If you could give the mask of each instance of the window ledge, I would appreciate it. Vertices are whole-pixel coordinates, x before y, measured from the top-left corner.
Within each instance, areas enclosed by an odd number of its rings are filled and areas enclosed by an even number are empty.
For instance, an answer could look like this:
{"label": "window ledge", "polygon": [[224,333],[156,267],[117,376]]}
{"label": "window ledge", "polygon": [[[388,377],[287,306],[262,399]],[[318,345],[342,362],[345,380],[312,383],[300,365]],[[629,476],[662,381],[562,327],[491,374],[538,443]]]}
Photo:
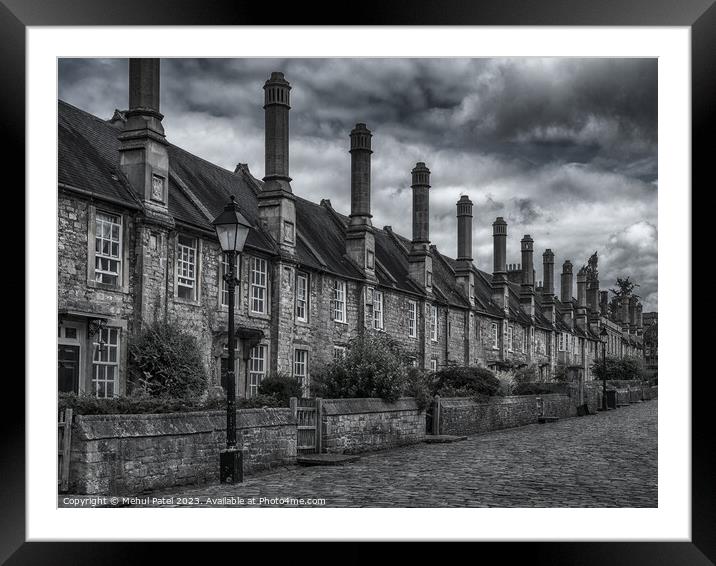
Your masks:
{"label": "window ledge", "polygon": [[260,319],[265,320],[270,320],[270,314],[266,313],[261,313],[253,311],[249,311],[248,316],[250,318]]}
{"label": "window ledge", "polygon": [[348,325],[348,322],[346,321],[341,321],[334,319],[333,318],[333,322],[337,324]]}
{"label": "window ledge", "polygon": [[130,293],[129,292],[128,286],[120,285],[115,285],[89,280],[88,279],[87,284],[89,288],[120,293],[126,294]]}
{"label": "window ledge", "polygon": [[174,297],[173,298],[173,302],[177,304],[180,304],[190,306],[201,306],[201,305],[200,301],[185,299],[176,296]]}

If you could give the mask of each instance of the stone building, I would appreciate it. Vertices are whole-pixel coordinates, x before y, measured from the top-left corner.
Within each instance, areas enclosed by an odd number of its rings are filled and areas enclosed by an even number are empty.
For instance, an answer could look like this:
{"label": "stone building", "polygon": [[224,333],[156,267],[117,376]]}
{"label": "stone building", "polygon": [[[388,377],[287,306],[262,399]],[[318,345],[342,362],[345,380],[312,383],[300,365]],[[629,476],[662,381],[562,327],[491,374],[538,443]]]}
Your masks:
{"label": "stone building", "polygon": [[252,227],[240,258],[236,298],[238,395],[253,396],[263,377],[276,371],[291,374],[308,387],[312,368],[344,353],[350,340],[365,330],[390,333],[411,355],[416,366],[434,370],[449,364],[532,368],[536,379],[549,380],[561,366],[586,380],[598,349],[600,328],[606,327],[610,335],[608,353],[620,356],[640,348],[641,318],[614,321],[605,316],[596,271],[596,255],[576,274],[576,297],[572,262],[563,262],[558,293],[555,288],[554,253],[548,249],[542,255],[543,283],[535,286],[534,241],[529,234],[520,239],[521,265],[507,265],[508,224],[500,217],[493,224],[494,265],[492,274],[477,269],[473,261],[472,201],[464,195],[456,203],[457,250],[455,259],[439,251],[430,241],[430,170],[424,161],[405,173],[413,194],[411,238],[371,223],[371,131],[360,122],[349,134],[351,212],[347,215],[334,209],[328,199],[315,204],[294,193],[289,174],[289,119],[291,86],[281,72],[272,73],[264,86],[265,132],[265,178],[256,180],[245,163],[226,171],[167,142],[159,106],[159,60],[139,59],[129,61],[129,108],[105,120],[58,101],[58,341],[59,389],[103,396],[121,395],[126,391],[128,342],[144,325],[156,320],[174,320],[197,337],[212,386],[219,386],[227,361],[227,286],[222,277],[226,264],[211,223],[232,195]]}

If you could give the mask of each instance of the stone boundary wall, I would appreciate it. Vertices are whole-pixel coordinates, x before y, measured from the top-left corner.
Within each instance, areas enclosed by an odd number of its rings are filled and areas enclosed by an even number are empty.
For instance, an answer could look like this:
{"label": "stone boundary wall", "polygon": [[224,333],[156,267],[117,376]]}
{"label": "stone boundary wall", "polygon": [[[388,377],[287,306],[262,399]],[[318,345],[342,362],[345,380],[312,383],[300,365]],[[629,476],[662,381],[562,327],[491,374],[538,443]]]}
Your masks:
{"label": "stone boundary wall", "polygon": [[440,434],[464,435],[473,434],[537,423],[539,416],[556,416],[561,418],[577,416],[576,403],[566,394],[544,394],[490,398],[485,402],[477,402],[469,398],[440,398]]}
{"label": "stone boundary wall", "polygon": [[322,451],[328,453],[338,453],[351,454],[422,442],[425,436],[426,424],[425,410],[419,408],[415,399],[403,398],[391,403],[378,399],[324,399],[322,419]]}
{"label": "stone boundary wall", "polygon": [[[221,411],[183,413],[119,415],[77,415],[72,428],[72,443],[70,463],[70,492],[78,494],[117,495],[137,494],[144,491],[173,486],[218,481],[219,451],[225,447],[226,413]],[[293,464],[296,458],[296,422],[289,409],[261,408],[237,410],[237,445],[243,452],[244,473],[248,474],[277,466]]]}

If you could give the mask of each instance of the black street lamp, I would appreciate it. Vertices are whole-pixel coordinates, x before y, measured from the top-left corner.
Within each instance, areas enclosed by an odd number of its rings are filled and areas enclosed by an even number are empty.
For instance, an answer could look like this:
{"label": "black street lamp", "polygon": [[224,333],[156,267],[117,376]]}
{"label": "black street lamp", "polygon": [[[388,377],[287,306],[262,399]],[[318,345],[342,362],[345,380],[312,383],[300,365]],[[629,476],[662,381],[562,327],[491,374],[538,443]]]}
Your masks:
{"label": "black street lamp", "polygon": [[220,483],[235,483],[243,481],[241,454],[236,445],[236,391],[234,365],[235,367],[235,339],[234,316],[235,288],[238,281],[235,271],[236,267],[236,255],[242,251],[249,231],[250,225],[239,211],[233,194],[230,201],[213,222],[223,253],[228,256],[228,269],[224,275],[228,290],[228,349],[227,390],[227,412],[226,449],[220,452]]}
{"label": "black street lamp", "polygon": [[600,333],[600,339],[602,343],[602,358],[603,364],[602,375],[603,385],[602,408],[603,412],[608,410],[607,397],[606,372],[607,372],[606,359],[606,346],[608,339],[608,333],[605,327],[603,327]]}

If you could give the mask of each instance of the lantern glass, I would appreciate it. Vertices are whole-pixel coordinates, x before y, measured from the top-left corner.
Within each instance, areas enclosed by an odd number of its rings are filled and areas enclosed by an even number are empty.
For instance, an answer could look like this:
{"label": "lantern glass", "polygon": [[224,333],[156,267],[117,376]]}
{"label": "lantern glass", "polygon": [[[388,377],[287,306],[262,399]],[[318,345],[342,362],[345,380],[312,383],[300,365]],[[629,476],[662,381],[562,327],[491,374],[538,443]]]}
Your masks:
{"label": "lantern glass", "polygon": [[238,210],[238,207],[232,195],[231,200],[213,222],[222,250],[226,253],[238,253],[242,252],[250,227],[250,225]]}

